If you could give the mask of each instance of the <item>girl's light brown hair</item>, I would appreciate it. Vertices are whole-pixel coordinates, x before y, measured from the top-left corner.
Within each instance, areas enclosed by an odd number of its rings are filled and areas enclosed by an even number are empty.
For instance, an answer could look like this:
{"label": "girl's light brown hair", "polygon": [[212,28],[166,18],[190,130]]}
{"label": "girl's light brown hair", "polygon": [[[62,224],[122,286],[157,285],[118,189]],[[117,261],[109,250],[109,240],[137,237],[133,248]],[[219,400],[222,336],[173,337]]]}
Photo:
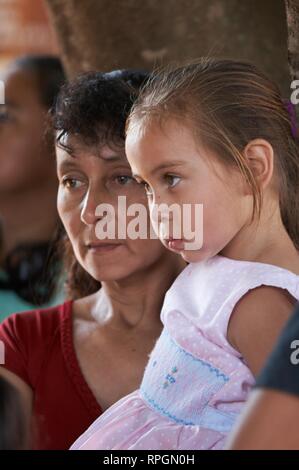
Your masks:
{"label": "girl's light brown hair", "polygon": [[243,153],[247,144],[257,138],[265,139],[272,145],[275,157],[274,168],[274,175],[279,193],[280,207],[283,222],[295,246],[299,249],[299,159],[297,139],[293,134],[291,118],[277,86],[253,65],[240,61],[204,58],[196,62],[184,66],[166,70],[154,74],[139,96],[133,107],[127,123],[127,130],[135,124],[146,126],[148,122],[157,121],[161,123],[170,118],[174,118],[183,124],[191,126],[196,138],[213,150],[220,160],[239,169],[250,186],[253,196],[253,217],[261,212],[262,193],[257,181]]}

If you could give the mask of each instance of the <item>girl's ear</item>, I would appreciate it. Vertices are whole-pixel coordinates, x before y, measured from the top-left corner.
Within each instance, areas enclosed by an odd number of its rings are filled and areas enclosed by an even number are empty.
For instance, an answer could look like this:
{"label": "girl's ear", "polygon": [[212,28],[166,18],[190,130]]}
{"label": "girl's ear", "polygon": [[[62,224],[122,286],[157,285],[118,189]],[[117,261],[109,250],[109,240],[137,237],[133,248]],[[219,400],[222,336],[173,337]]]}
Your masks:
{"label": "girl's ear", "polygon": [[270,143],[266,140],[262,139],[254,139],[247,144],[245,148],[243,153],[250,168],[255,178],[261,189],[265,189],[269,184],[273,176],[274,166],[274,153],[273,148]]}

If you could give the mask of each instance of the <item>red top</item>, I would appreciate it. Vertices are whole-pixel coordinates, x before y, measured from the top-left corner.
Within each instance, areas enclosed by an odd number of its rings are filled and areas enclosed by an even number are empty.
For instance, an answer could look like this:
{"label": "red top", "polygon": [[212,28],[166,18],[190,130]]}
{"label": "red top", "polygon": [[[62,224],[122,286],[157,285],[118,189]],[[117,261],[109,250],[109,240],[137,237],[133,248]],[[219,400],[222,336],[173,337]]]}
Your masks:
{"label": "red top", "polygon": [[33,414],[37,428],[37,434],[34,444],[34,449],[68,449],[71,445],[90,425],[102,412],[97,401],[83,377],[74,348],[72,334],[72,301],[68,301],[63,304],[55,307],[10,315],[0,326],[0,340],[5,344],[5,363],[4,367],[18,376],[31,387],[34,393]]}

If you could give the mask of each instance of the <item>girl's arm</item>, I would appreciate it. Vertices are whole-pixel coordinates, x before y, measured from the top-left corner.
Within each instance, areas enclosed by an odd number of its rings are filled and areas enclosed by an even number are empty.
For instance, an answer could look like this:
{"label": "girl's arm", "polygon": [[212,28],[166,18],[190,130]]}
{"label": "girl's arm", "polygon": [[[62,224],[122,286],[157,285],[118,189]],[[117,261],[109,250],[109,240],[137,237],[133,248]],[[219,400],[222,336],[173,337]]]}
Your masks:
{"label": "girl's arm", "polygon": [[257,389],[251,395],[238,425],[230,437],[227,445],[229,449],[299,449],[298,425],[299,419],[299,304],[282,334],[263,371],[257,380]]}
{"label": "girl's arm", "polygon": [[274,346],[282,330],[294,309],[296,301],[286,290],[274,287],[262,286],[248,292],[238,303],[235,307],[231,316],[228,328],[228,340],[233,347],[241,353],[249,368],[255,376],[259,374]]}

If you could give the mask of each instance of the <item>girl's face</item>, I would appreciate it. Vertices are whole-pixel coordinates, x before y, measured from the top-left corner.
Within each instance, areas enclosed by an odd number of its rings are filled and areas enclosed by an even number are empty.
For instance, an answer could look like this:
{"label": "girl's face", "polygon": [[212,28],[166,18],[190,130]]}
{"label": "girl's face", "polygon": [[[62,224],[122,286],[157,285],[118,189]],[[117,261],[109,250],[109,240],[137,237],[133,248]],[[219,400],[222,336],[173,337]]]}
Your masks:
{"label": "girl's face", "polygon": [[[144,272],[160,260],[167,262],[170,258],[168,253],[158,239],[138,239],[122,238],[118,236],[118,196],[125,196],[127,207],[134,203],[143,204],[149,226],[150,221],[146,210],[147,206],[146,196],[142,187],[132,178],[130,168],[122,148],[113,149],[106,146],[100,149],[92,149],[82,145],[74,138],[70,137],[67,143],[72,149],[72,155],[57,147],[57,168],[59,183],[58,198],[57,203],[58,211],[72,245],[76,258],[85,270],[98,281],[119,280],[126,278],[134,274]],[[96,215],[96,207],[101,204],[107,204],[114,209],[116,218],[115,233],[115,238],[100,240],[96,233],[96,226],[99,221],[105,219],[105,215],[101,216]],[[128,217],[124,223],[129,223],[132,217]]]}
{"label": "girl's face", "polygon": [[[158,212],[159,216],[153,220],[153,224],[163,244],[173,251],[179,252],[186,261],[193,262],[205,260],[219,253],[233,241],[251,218],[252,212],[252,198],[245,189],[245,185],[240,173],[221,164],[211,152],[197,144],[190,129],[171,119],[162,127],[155,123],[143,128],[133,125],[129,128],[126,143],[126,154],[136,180],[144,185],[146,190],[151,214],[155,205],[165,204],[169,207],[177,203],[181,211],[181,220],[174,216],[174,212],[166,211],[165,207]],[[190,226],[193,232],[193,240],[199,240],[198,231],[202,231],[202,245],[193,242],[190,250]],[[184,204],[189,204],[191,218],[184,217]],[[202,221],[198,225],[198,215],[200,208],[195,204],[201,204],[203,211]],[[181,236],[177,236],[179,223]]]}

